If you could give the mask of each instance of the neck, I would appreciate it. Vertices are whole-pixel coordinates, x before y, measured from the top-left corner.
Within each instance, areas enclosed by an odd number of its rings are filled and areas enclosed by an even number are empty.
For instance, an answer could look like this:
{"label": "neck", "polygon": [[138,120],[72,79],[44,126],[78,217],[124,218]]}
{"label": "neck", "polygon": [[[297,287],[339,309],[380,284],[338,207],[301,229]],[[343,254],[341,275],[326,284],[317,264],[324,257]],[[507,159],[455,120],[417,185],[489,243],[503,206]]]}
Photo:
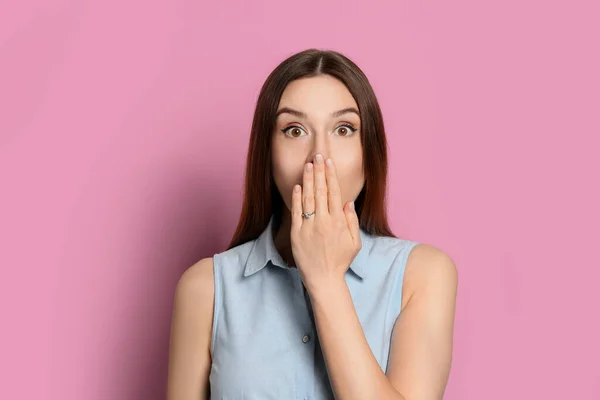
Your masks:
{"label": "neck", "polygon": [[287,262],[289,266],[295,266],[295,262],[293,258],[293,254],[291,248],[290,229],[291,231],[291,213],[284,206],[277,231],[273,235],[275,247],[285,262]]}

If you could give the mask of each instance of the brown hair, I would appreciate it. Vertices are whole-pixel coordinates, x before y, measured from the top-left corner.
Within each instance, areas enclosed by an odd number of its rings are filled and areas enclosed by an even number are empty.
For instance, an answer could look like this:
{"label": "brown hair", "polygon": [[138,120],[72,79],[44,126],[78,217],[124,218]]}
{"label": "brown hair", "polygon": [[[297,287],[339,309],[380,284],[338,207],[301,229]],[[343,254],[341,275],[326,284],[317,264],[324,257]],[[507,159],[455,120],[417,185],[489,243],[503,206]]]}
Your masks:
{"label": "brown hair", "polygon": [[266,228],[273,213],[278,219],[286,207],[272,177],[271,150],[271,137],[276,121],[276,113],[280,99],[287,85],[296,79],[326,74],[338,79],[347,87],[357,103],[360,114],[365,184],[355,202],[361,228],[370,234],[395,237],[388,225],[385,204],[387,169],[387,146],[382,115],[376,96],[365,74],[350,59],[336,51],[312,49],[308,49],[291,56],[278,65],[267,78],[259,94],[255,110],[247,156],[244,195],[242,208],[238,224],[228,249],[235,247],[258,237]]}

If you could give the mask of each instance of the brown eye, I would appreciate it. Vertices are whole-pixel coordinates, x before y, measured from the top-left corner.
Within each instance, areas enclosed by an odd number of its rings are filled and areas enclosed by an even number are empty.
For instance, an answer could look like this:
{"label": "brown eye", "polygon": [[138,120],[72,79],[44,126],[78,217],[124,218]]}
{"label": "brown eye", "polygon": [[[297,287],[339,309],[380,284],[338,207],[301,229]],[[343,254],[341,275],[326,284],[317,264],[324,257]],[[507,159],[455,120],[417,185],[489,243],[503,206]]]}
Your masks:
{"label": "brown eye", "polygon": [[357,130],[357,129],[350,125],[343,125],[337,128],[337,130],[339,135],[342,136],[349,136]]}
{"label": "brown eye", "polygon": [[299,127],[295,126],[292,126],[282,129],[282,132],[286,133],[287,135],[292,137],[295,138],[302,136],[303,130]]}

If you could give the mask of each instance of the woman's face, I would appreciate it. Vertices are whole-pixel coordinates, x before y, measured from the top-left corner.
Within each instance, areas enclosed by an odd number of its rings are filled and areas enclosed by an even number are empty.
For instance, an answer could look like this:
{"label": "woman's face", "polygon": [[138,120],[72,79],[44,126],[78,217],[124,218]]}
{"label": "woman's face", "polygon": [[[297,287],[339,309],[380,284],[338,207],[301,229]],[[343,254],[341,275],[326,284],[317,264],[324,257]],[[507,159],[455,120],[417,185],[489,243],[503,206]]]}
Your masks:
{"label": "woman's face", "polygon": [[291,209],[292,190],[295,184],[302,185],[303,167],[308,162],[313,162],[316,154],[321,153],[325,159],[331,158],[336,168],[342,196],[342,206],[349,201],[355,200],[362,189],[364,184],[362,149],[360,135],[361,123],[356,102],[343,83],[329,75],[321,75],[314,77],[297,79],[288,84],[281,97],[274,131],[272,137],[272,163],[274,180],[287,208]]}

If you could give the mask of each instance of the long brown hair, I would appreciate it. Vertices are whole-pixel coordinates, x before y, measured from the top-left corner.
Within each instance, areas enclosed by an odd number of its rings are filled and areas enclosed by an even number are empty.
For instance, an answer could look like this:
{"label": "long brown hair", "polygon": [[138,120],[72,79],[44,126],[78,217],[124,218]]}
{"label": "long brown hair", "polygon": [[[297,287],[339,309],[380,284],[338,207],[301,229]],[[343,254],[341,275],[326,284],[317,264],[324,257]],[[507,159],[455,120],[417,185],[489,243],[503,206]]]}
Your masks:
{"label": "long brown hair", "polygon": [[279,219],[286,207],[273,179],[271,168],[271,137],[276,121],[276,113],[280,99],[287,85],[296,79],[326,74],[338,79],[345,84],[357,103],[360,114],[365,184],[355,202],[361,228],[370,234],[395,237],[388,225],[385,205],[387,170],[387,145],[382,114],[375,94],[366,76],[354,62],[338,52],[329,50],[308,49],[293,55],[286,59],[273,70],[264,83],[258,97],[253,120],[247,156],[243,204],[237,227],[228,249],[235,247],[258,237],[267,226],[272,215]]}

